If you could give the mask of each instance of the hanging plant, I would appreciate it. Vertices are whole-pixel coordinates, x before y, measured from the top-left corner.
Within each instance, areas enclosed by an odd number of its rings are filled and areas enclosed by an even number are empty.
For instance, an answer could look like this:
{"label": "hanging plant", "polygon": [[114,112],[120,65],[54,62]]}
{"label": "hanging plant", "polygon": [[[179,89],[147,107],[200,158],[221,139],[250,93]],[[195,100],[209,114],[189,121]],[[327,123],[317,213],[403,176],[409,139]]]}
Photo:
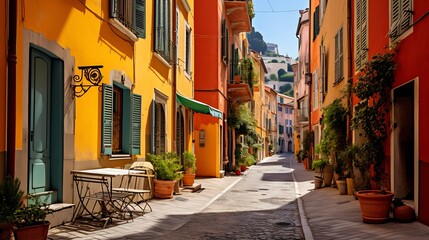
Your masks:
{"label": "hanging plant", "polygon": [[378,54],[372,57],[372,60],[367,62],[362,70],[362,74],[355,85],[352,89],[353,93],[361,100],[356,110],[352,119],[352,129],[362,129],[366,138],[365,143],[360,146],[360,160],[364,166],[371,165],[374,167],[374,175],[373,180],[379,183],[380,188],[384,188],[380,184],[385,179],[382,179],[385,175],[382,164],[385,159],[384,146],[389,126],[387,120],[390,110],[390,95],[394,80],[394,71],[396,67],[394,60],[394,53],[389,52],[382,54]]}

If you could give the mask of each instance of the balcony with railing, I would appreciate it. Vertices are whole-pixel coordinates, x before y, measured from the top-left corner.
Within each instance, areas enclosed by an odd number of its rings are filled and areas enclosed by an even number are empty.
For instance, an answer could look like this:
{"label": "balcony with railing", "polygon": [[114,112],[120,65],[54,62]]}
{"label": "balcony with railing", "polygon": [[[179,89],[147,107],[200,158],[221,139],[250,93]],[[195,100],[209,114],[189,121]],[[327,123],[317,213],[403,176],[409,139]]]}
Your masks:
{"label": "balcony with railing", "polygon": [[243,58],[245,59],[240,60],[237,65],[237,61],[232,61],[230,65],[230,69],[231,73],[229,82],[228,87],[228,93],[230,98],[234,101],[245,102],[252,101],[253,97],[253,80],[254,76],[252,59],[248,58]]}

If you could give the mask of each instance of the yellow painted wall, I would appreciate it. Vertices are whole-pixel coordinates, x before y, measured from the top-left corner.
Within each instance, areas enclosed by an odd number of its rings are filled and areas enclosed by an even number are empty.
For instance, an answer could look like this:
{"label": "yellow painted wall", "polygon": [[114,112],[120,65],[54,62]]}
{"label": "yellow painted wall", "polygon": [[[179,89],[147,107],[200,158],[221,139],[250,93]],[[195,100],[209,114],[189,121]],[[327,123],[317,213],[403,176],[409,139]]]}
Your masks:
{"label": "yellow painted wall", "polygon": [[[173,128],[171,120],[175,113],[172,108],[172,82],[172,67],[163,63],[153,51],[153,18],[150,14],[154,12],[153,1],[146,1],[146,38],[134,43],[109,23],[109,2],[101,0],[81,1],[73,1],[25,0],[20,7],[19,26],[20,30],[18,46],[22,46],[22,30],[27,29],[36,33],[70,51],[75,61],[74,72],[80,74],[77,66],[96,65],[102,65],[103,83],[112,83],[113,71],[122,72],[135,86],[133,92],[142,95],[142,126],[141,157],[144,157],[148,149],[150,137],[151,112],[150,105],[156,89],[167,97],[166,124],[167,151],[172,151],[172,143],[171,139]],[[101,145],[101,93],[94,87],[80,98],[75,98],[75,113],[74,132],[76,168],[84,168],[102,166],[123,166],[124,161],[111,161],[100,159]],[[17,142],[21,148],[22,124],[22,111],[18,111],[17,128]],[[185,84],[179,80],[179,85],[184,94],[190,95],[189,85],[193,82]],[[23,79],[23,61],[29,61],[25,59],[18,62],[18,79]],[[17,109],[23,109],[22,96],[18,96]],[[22,82],[18,82],[18,94],[28,90],[22,88]],[[21,58],[28,49],[20,49],[18,53]],[[188,14],[188,21],[193,23],[192,14]]]}
{"label": "yellow painted wall", "polygon": [[[197,168],[196,174],[199,176],[210,177],[219,177],[220,161],[219,162],[220,157],[219,142],[220,144],[219,131],[219,124],[201,124],[200,126],[196,126],[194,133],[195,145],[195,153],[198,157],[196,162]],[[205,147],[200,146],[200,130],[205,130]]]}
{"label": "yellow painted wall", "polygon": [[[194,5],[192,0],[187,0],[188,3],[191,9],[190,12],[187,12],[184,5],[182,1],[177,1],[177,8],[179,12],[178,29],[178,42],[175,44],[178,49],[178,57],[177,66],[175,67],[176,73],[176,91],[182,95],[189,98],[194,99],[193,89],[194,91],[194,59],[193,55],[194,51],[194,40],[193,36],[194,28]],[[190,74],[185,72],[185,35],[186,27],[185,23],[187,23],[191,29],[191,61]],[[186,108],[184,116],[185,124],[185,133],[186,139],[185,146],[185,150],[192,151],[193,129],[189,129],[190,123],[192,121],[191,110]]]}
{"label": "yellow painted wall", "polygon": [[[323,40],[325,46],[327,57],[326,59],[327,63],[326,63],[328,75],[328,91],[322,106],[326,106],[333,102],[335,99],[341,96],[341,91],[345,86],[347,82],[347,78],[348,66],[347,62],[348,58],[347,41],[348,41],[347,30],[347,1],[338,1],[334,3],[329,0],[324,17],[322,23],[320,27],[320,36]],[[344,79],[340,82],[334,85],[335,75],[335,36],[342,26],[343,28],[343,63],[344,71],[343,73]]]}

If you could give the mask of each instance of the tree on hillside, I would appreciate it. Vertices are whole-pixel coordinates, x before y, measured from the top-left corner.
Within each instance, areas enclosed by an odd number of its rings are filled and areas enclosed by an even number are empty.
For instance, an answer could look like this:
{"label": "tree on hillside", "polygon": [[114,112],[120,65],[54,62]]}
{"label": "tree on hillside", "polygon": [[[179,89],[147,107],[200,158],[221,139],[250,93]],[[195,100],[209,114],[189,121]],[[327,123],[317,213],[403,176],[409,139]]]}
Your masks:
{"label": "tree on hillside", "polygon": [[286,74],[281,75],[279,79],[279,81],[284,82],[291,82],[291,84],[294,80],[294,76],[295,75],[291,74],[286,73]]}
{"label": "tree on hillside", "polygon": [[283,94],[291,97],[295,97],[293,96],[294,94],[294,90],[292,87],[291,89],[284,93]]}
{"label": "tree on hillside", "polygon": [[247,34],[247,37],[249,42],[250,48],[260,53],[265,54],[266,50],[267,50],[267,46],[263,38],[262,34],[256,31],[254,27],[252,27],[252,32]]}
{"label": "tree on hillside", "polygon": [[271,75],[270,73],[270,79],[274,81],[277,81],[278,79],[276,75],[277,74],[272,73]]}
{"label": "tree on hillside", "polygon": [[290,84],[285,84],[281,86],[280,85],[279,92],[283,94],[284,94],[289,91],[292,87]]}
{"label": "tree on hillside", "polygon": [[279,80],[281,77],[281,76],[287,73],[284,69],[280,68],[277,72],[278,78]]}

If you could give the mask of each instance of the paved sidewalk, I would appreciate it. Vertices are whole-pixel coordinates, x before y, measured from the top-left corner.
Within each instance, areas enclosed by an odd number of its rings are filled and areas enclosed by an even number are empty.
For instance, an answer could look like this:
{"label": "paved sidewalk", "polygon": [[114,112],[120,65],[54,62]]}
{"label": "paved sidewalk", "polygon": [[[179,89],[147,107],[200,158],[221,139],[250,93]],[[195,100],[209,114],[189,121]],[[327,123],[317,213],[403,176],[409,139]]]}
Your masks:
{"label": "paved sidewalk", "polygon": [[[296,193],[302,208],[301,222],[306,239],[407,239],[429,239],[429,227],[418,222],[408,223],[364,224],[361,219],[361,213],[358,201],[352,195],[339,195],[338,190],[330,187],[314,190],[313,178],[315,173],[304,169],[303,164],[297,163],[292,154],[282,154],[267,158],[268,161],[284,158],[289,158],[294,177],[296,181]],[[158,239],[170,232],[178,229],[189,221],[193,215],[201,212],[227,192],[243,178],[242,176],[230,176],[222,178],[211,178],[197,179],[196,182],[201,183],[203,191],[193,193],[183,190],[181,195],[175,195],[173,199],[159,200],[154,198],[151,202],[153,212],[149,212],[142,216],[136,217],[133,222],[117,221],[103,229],[99,226],[90,226],[85,224],[65,225],[50,229],[48,238],[55,239]],[[238,236],[237,239],[245,239]],[[250,169],[249,174],[254,170]]]}
{"label": "paved sidewalk", "polygon": [[429,227],[416,221],[412,223],[403,223],[391,222],[383,224],[366,224],[362,222],[359,201],[355,199],[353,195],[339,195],[337,188],[328,187],[314,190],[314,185],[313,178],[316,173],[304,169],[303,164],[296,161],[291,161],[293,165],[295,177],[298,183],[298,187],[304,207],[305,214],[313,236],[316,240],[323,239],[389,239],[429,239]]}
{"label": "paved sidewalk", "polygon": [[179,228],[189,220],[194,214],[202,211],[231,187],[241,180],[242,177],[232,176],[221,178],[204,178],[196,179],[196,182],[202,184],[202,190],[194,193],[186,190],[182,191],[180,195],[176,195],[171,199],[152,199],[150,204],[154,212],[148,212],[141,216],[135,217],[133,222],[117,221],[109,225],[103,230],[99,223],[90,225],[76,221],[74,225],[68,224],[56,227],[49,230],[49,238],[54,239],[141,239],[144,233],[144,239],[156,239],[160,236],[168,232]]}

